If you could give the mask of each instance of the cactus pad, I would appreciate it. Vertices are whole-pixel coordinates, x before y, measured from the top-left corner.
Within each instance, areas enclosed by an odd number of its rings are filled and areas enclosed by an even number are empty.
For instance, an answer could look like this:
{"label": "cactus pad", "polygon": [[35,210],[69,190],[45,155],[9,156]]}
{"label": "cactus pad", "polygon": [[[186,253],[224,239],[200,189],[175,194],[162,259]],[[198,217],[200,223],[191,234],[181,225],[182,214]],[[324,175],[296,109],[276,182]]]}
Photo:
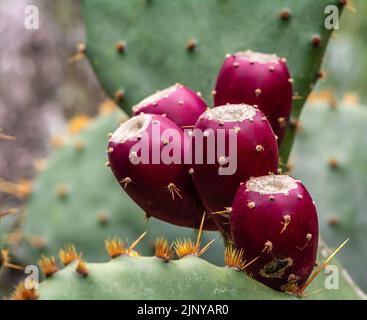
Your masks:
{"label": "cactus pad", "polygon": [[[198,257],[192,255],[168,262],[156,257],[143,257],[121,256],[106,263],[88,263],[77,261],[69,263],[63,270],[55,272],[42,283],[36,292],[26,291],[20,286],[12,298],[21,298],[28,295],[32,298],[46,299],[70,299],[74,300],[91,299],[177,299],[297,299],[293,294],[277,292],[250,278],[243,273],[228,267],[217,267]],[[355,284],[348,282],[344,272],[341,276],[338,290],[322,290],[317,293],[313,290],[324,288],[324,276],[320,274],[307,290],[304,299],[362,299]],[[165,279],[164,284],[161,278]],[[339,270],[342,270],[339,264]]]}

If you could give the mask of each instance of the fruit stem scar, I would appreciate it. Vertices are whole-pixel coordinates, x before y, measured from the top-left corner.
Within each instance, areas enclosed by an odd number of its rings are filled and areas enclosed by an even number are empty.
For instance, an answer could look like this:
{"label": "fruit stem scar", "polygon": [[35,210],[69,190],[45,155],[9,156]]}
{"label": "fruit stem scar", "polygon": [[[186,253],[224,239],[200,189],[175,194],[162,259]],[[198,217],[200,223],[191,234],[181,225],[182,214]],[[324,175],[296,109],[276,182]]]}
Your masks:
{"label": "fruit stem scar", "polygon": [[293,264],[293,259],[289,258],[281,259],[275,259],[266,264],[262,267],[260,271],[260,275],[267,278],[281,278],[285,272],[285,270]]}

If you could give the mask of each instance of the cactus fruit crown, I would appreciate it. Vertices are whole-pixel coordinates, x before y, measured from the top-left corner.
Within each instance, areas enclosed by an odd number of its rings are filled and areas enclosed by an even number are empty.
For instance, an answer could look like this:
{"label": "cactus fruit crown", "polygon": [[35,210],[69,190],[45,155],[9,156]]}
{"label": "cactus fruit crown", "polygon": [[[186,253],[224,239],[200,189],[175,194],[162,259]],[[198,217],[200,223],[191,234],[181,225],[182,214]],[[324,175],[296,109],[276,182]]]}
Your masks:
{"label": "cactus fruit crown", "polygon": [[234,56],[236,56],[243,57],[249,59],[251,62],[256,63],[254,62],[261,63],[273,63],[275,64],[279,63],[279,59],[281,59],[275,54],[269,54],[260,52],[256,52],[249,50],[245,50],[247,51],[240,51],[235,53]]}
{"label": "cactus fruit crown", "polygon": [[152,117],[152,115],[148,114],[141,114],[139,115],[134,117],[122,123],[114,133],[111,138],[110,141],[112,141],[118,143],[123,143],[128,140],[137,137],[140,133],[144,132],[147,128],[149,124]]}
{"label": "cactus fruit crown", "polygon": [[228,122],[237,121],[252,120],[256,113],[256,108],[253,106],[245,104],[226,104],[228,105],[218,106],[212,109],[207,110],[204,114],[207,118],[219,121]]}
{"label": "cactus fruit crown", "polygon": [[285,175],[267,175],[269,176],[264,176],[252,178],[247,182],[246,186],[247,190],[257,192],[263,194],[287,193],[291,190],[296,188],[297,184],[295,180],[289,176]]}

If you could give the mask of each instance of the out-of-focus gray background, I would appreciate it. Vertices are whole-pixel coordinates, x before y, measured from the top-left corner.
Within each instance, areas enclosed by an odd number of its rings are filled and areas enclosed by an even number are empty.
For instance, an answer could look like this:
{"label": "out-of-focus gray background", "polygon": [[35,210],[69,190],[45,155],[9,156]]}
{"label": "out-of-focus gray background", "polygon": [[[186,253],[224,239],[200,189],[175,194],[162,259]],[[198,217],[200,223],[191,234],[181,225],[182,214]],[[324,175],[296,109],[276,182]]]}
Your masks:
{"label": "out-of-focus gray background", "polygon": [[[84,30],[79,11],[79,1],[73,0],[52,1],[0,0],[0,128],[4,134],[15,136],[16,141],[6,141],[0,140],[0,178],[14,182],[31,179],[35,174],[34,165],[36,160],[46,156],[50,148],[49,140],[51,136],[63,134],[67,129],[66,120],[81,114],[94,115],[100,102],[103,98],[103,93],[94,74],[87,60],[83,59],[73,64],[68,63],[68,59],[75,54],[77,43],[84,41]],[[25,9],[26,4],[35,4],[39,8],[40,30],[28,30],[24,27]],[[13,198],[1,193],[0,202],[13,202]]]}

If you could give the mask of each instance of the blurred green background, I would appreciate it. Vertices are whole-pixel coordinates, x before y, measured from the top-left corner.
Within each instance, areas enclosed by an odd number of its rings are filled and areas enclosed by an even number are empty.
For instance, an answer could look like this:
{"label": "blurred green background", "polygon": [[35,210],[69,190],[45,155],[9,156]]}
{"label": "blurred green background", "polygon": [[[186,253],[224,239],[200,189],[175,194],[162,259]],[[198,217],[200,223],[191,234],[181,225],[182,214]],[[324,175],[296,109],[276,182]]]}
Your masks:
{"label": "blurred green background", "polygon": [[324,61],[323,68],[325,72],[325,79],[320,81],[316,87],[316,91],[327,90],[339,101],[344,98],[351,102],[356,101],[366,104],[367,100],[367,21],[367,1],[363,0],[352,0],[348,5],[342,16],[340,23],[340,29],[334,33],[328,46]]}

